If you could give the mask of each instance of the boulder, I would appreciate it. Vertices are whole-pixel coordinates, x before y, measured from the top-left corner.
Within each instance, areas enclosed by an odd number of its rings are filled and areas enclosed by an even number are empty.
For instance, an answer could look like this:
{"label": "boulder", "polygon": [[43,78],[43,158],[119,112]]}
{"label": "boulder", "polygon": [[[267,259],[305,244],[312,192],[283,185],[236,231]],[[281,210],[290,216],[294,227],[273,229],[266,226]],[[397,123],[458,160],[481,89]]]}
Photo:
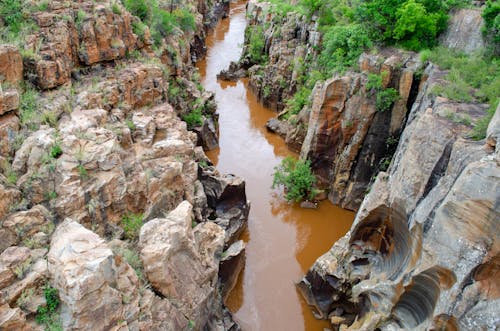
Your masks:
{"label": "boulder", "polygon": [[0,116],[0,155],[13,155],[14,151],[14,144],[18,132],[20,127],[20,122],[18,117],[14,113],[11,113]]}
{"label": "boulder", "polygon": [[26,325],[26,319],[24,314],[20,308],[12,308],[7,304],[2,304],[0,307],[0,330],[21,330],[19,331],[30,330]]}
{"label": "boulder", "polygon": [[[364,197],[366,188],[378,170],[385,170],[389,164],[396,147],[408,113],[406,105],[412,101],[410,92],[419,86],[420,78],[414,73],[422,67],[415,54],[387,49],[376,55],[362,55],[359,66],[364,69],[362,73],[349,73],[341,77],[336,76],[322,84],[317,84],[312,94],[312,104],[307,122],[300,122],[307,125],[307,133],[302,144],[301,157],[311,159],[311,167],[317,178],[320,188],[329,190],[329,198],[333,203],[354,211],[359,207]],[[400,98],[386,111],[377,110],[375,93],[366,89],[367,75],[372,72],[379,74],[384,73],[383,88],[393,88],[397,90]]]}
{"label": "boulder", "polygon": [[191,226],[193,218],[191,203],[184,201],[164,218],[151,220],[141,228],[139,243],[141,259],[143,263],[146,276],[155,290],[159,292],[178,307],[183,314],[201,328],[208,323],[211,314],[211,310],[217,299],[215,285],[217,281],[218,263],[216,257],[222,250],[224,239],[224,231],[214,223],[201,224],[196,227],[193,234]]}
{"label": "boulder", "polygon": [[5,250],[0,254],[0,290],[12,284],[16,280],[16,276],[15,272],[16,268],[30,258],[30,251],[28,248],[24,247],[11,246]]}
{"label": "boulder", "polygon": [[[130,322],[138,316],[134,313],[127,315],[127,302],[131,302],[137,305],[138,301],[129,296],[126,301],[123,294],[136,291],[138,280],[131,268],[123,274],[120,261],[117,261],[111,250],[99,236],[70,219],[66,219],[55,231],[48,256],[48,263],[52,286],[58,289],[61,300],[61,319],[63,328],[77,330],[100,330],[109,329],[124,321]],[[126,281],[121,278],[126,277]]]}
{"label": "boulder", "polygon": [[0,84],[5,82],[15,84],[19,83],[23,78],[23,62],[22,57],[19,51],[15,46],[9,45],[0,45]]}
{"label": "boulder", "polygon": [[19,105],[19,94],[16,89],[0,89],[0,115],[2,115],[13,110],[14,110],[18,109]]}
{"label": "boulder", "polygon": [[[434,70],[423,85],[414,105],[388,171],[380,173],[360,207],[351,230],[325,254],[317,260],[299,286],[309,304],[315,307],[316,316],[330,320],[334,327],[347,330],[361,330],[430,329],[440,327],[455,329],[494,329],[499,321],[494,311],[498,301],[493,272],[499,255],[497,223],[500,213],[497,208],[500,182],[500,170],[492,148],[485,148],[484,143],[465,139],[471,127],[456,118],[466,115],[475,120],[485,113],[486,105],[457,103],[427,94],[440,74]],[[496,124],[492,124],[491,132],[496,132]]]}
{"label": "boulder", "polygon": [[276,118],[271,118],[273,119],[268,120],[266,124],[266,128],[270,131],[279,135],[284,138],[288,135],[287,134],[292,128],[289,122],[285,121],[282,121]]}
{"label": "boulder", "polygon": [[237,240],[247,225],[248,216],[250,205],[246,199],[245,186],[245,181],[242,179],[233,175],[221,175],[212,167],[205,167],[201,173],[200,180],[203,185],[207,200],[208,206],[214,213],[216,223],[225,229],[226,245],[230,244]]}
{"label": "boulder", "polygon": [[223,252],[220,265],[219,276],[221,282],[223,286],[222,289],[222,297],[225,302],[232,290],[236,285],[239,276],[245,265],[245,261],[246,257],[245,250],[246,245],[242,240],[238,240],[231,245],[227,250]]}

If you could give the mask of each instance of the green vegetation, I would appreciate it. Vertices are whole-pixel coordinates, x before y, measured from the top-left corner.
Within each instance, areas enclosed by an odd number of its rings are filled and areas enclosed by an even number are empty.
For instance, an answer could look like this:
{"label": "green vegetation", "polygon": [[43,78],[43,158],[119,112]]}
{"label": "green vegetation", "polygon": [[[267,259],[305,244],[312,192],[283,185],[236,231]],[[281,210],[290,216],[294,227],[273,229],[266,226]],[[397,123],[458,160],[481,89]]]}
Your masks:
{"label": "green vegetation", "polygon": [[78,164],[77,166],[77,170],[79,174],[81,180],[85,180],[89,178],[88,172],[86,168],[81,164]]}
{"label": "green vegetation", "polygon": [[50,152],[51,157],[55,159],[62,155],[63,152],[61,147],[59,143],[57,142],[52,145]]}
{"label": "green vegetation", "polygon": [[85,11],[80,9],[77,13],[75,19],[75,24],[78,29],[81,29],[82,25],[84,21],[87,17],[87,15]]}
{"label": "green vegetation", "polygon": [[27,259],[16,267],[14,271],[14,273],[18,279],[23,279],[24,277],[29,271],[33,262],[31,258],[29,258]]}
{"label": "green vegetation", "polygon": [[126,248],[120,248],[122,247],[114,249],[112,250],[116,250],[116,254],[120,255],[134,270],[139,279],[144,282],[145,281],[144,276],[144,274],[142,262],[139,255],[136,251]]}
{"label": "green vegetation", "polygon": [[312,90],[306,86],[302,86],[294,95],[291,99],[287,100],[287,104],[288,112],[291,115],[298,114],[303,107],[310,104],[310,97]]}
{"label": "green vegetation", "polygon": [[500,89],[500,59],[494,57],[490,58],[484,54],[467,55],[450,49],[438,47],[431,51],[427,50],[420,53],[422,61],[430,61],[436,64],[442,69],[449,71],[446,77],[447,84],[442,86],[437,86],[431,91],[437,95],[441,95],[450,99],[463,102],[469,102],[476,101],[488,103],[490,107],[484,117],[474,123],[474,128],[470,135],[474,139],[479,140],[485,137],[488,124],[493,115],[500,100],[500,96],[498,92]]}
{"label": "green vegetation", "polygon": [[[471,0],[359,0],[355,1],[345,0],[300,0],[293,3],[288,0],[271,0],[272,6],[270,10],[276,14],[272,22],[279,26],[278,20],[282,20],[289,12],[293,11],[310,19],[315,18],[323,38],[317,49],[317,55],[311,54],[305,59],[294,63],[295,73],[299,76],[295,96],[287,101],[288,116],[298,113],[308,102],[310,93],[316,82],[331,77],[335,73],[342,73],[351,69],[356,69],[358,58],[364,52],[375,47],[393,45],[411,50],[420,50],[434,47],[437,43],[439,34],[447,28],[448,14],[451,9],[468,5]],[[264,50],[265,45],[264,34],[267,24],[263,26],[250,26],[247,30],[248,45],[247,54],[252,63],[264,64],[267,60]],[[387,110],[399,98],[395,89],[382,89],[377,92],[377,108],[381,111]],[[495,35],[496,30],[497,5],[490,0],[487,17],[491,24],[486,24],[489,35]],[[493,31],[488,27],[493,26]]]}
{"label": "green vegetation", "polygon": [[395,101],[399,100],[399,94],[397,90],[393,88],[383,88],[382,84],[382,80],[384,76],[385,72],[382,75],[368,74],[368,78],[366,86],[366,90],[370,92],[376,94],[376,109],[382,112],[390,110]]}
{"label": "green vegetation", "polygon": [[482,14],[485,23],[483,29],[483,33],[485,37],[492,41],[493,47],[493,53],[500,56],[500,2],[493,0],[488,0]]}
{"label": "green vegetation", "polygon": [[132,26],[133,30],[139,37],[143,38],[145,29],[145,25],[150,26],[151,34],[156,46],[159,46],[164,38],[170,35],[177,34],[177,31],[184,32],[194,31],[196,28],[195,16],[188,10],[182,6],[173,10],[171,5],[167,9],[156,0],[122,0],[124,7],[143,22],[142,24],[134,22]]}
{"label": "green vegetation", "polygon": [[111,8],[113,13],[117,15],[121,15],[122,13],[121,8],[117,3],[113,3]]}
{"label": "green vegetation", "polygon": [[397,90],[393,88],[387,88],[377,93],[376,104],[376,109],[381,112],[387,111],[390,110],[395,101],[399,100],[399,94]]}
{"label": "green vegetation", "polygon": [[138,214],[128,213],[122,217],[121,222],[125,235],[126,238],[130,240],[134,240],[138,238],[139,233],[143,223],[143,216],[142,214]]}
{"label": "green vegetation", "polygon": [[59,306],[60,302],[58,290],[47,285],[44,289],[44,294],[46,302],[46,306],[39,306],[37,310],[37,314],[35,318],[37,323],[45,326],[45,330],[50,331],[62,331],[63,329],[61,324],[60,317],[57,310]]}
{"label": "green vegetation", "polygon": [[20,0],[3,0],[0,9],[0,15],[7,26],[11,32],[15,33],[19,33],[21,30],[24,18],[23,11],[24,3]]}
{"label": "green vegetation", "polygon": [[323,47],[319,57],[319,64],[322,71],[329,74],[336,71],[343,71],[355,65],[359,57],[363,51],[373,46],[365,28],[359,24],[353,24],[344,26],[340,25],[339,26],[335,25],[326,29],[326,33],[324,34]]}
{"label": "green vegetation", "polygon": [[42,120],[40,111],[38,109],[38,103],[39,93],[30,83],[26,83],[23,88],[23,92],[21,92],[19,110],[19,115],[21,124],[31,130],[37,130]]}
{"label": "green vegetation", "polygon": [[190,112],[185,115],[182,116],[182,119],[186,122],[189,129],[191,129],[197,126],[199,126],[203,124],[203,120],[202,109],[201,107],[197,107]]}
{"label": "green vegetation", "polygon": [[283,186],[285,191],[285,198],[291,202],[297,202],[303,200],[312,200],[316,196],[317,192],[313,187],[316,181],[316,179],[312,173],[309,160],[296,160],[290,156],[282,160],[280,165],[274,168],[273,189],[277,186]]}
{"label": "green vegetation", "polygon": [[264,51],[265,43],[265,39],[264,30],[262,26],[252,26],[246,30],[246,34],[248,34],[248,38],[246,38],[249,42],[247,52],[250,61],[254,64],[263,64],[267,62],[267,56]]}

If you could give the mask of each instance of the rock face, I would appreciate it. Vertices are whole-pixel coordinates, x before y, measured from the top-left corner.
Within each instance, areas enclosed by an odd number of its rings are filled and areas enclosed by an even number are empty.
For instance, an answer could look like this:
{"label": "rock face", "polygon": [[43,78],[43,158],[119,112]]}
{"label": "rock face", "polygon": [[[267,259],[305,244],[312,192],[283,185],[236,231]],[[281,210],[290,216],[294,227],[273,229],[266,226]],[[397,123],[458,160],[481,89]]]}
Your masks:
{"label": "rock face", "polygon": [[[247,7],[247,17],[249,17],[249,27],[245,35],[245,46],[249,44],[250,35],[260,34],[265,41],[263,52],[268,59],[265,66],[253,63],[248,50],[248,46],[244,50],[240,64],[246,69],[252,66],[248,73],[249,77],[249,86],[262,104],[278,112],[284,109],[286,100],[290,99],[296,91],[301,79],[306,75],[304,64],[307,58],[315,57],[320,40],[320,35],[316,21],[309,22],[303,16],[296,13],[291,13],[282,17],[270,14],[271,7],[268,2],[260,2],[256,0],[249,0]],[[230,78],[240,76],[239,68],[230,68],[230,73],[226,72],[222,74]]]}
{"label": "rock face", "polygon": [[[210,311],[216,300],[216,292],[213,286],[217,281],[218,264],[215,256],[221,254],[224,243],[224,230],[213,223],[202,223],[192,231],[191,226],[193,217],[191,204],[185,201],[163,219],[155,219],[142,226],[139,243],[141,258],[145,267],[145,273],[154,289],[173,302],[177,302],[177,307],[189,320],[194,321],[195,325],[206,325],[210,316]],[[200,242],[207,251],[205,256],[195,242],[196,233],[200,236],[208,236],[209,243],[204,240]]]}
{"label": "rock face", "polygon": [[[360,208],[350,232],[335,244],[330,251],[318,259],[299,286],[320,318],[328,318],[336,328],[352,330],[437,329],[495,329],[500,323],[496,312],[499,301],[495,271],[498,267],[499,237],[497,220],[499,219],[500,173],[498,154],[491,146],[496,146],[496,135],[491,133],[489,145],[465,139],[470,128],[457,118],[467,116],[474,118],[483,113],[485,106],[470,104],[461,104],[432,96],[429,92],[434,84],[440,84],[441,72],[430,66],[424,75],[425,81],[410,113],[408,122],[388,171],[380,173]],[[492,121],[490,132],[498,132],[498,122]]]}
{"label": "rock face", "polygon": [[481,49],[485,46],[481,31],[482,27],[484,24],[482,17],[482,9],[458,9],[452,16],[449,22],[447,31],[441,38],[441,42],[444,46],[458,50],[470,54]]}
{"label": "rock face", "polygon": [[23,61],[21,55],[16,47],[9,45],[0,45],[0,83],[8,82],[9,83],[15,84],[19,82],[23,79]]}
{"label": "rock face", "polygon": [[[89,2],[73,6],[61,1],[53,1],[48,6],[48,10],[34,13],[33,17],[40,30],[28,38],[27,48],[32,50],[34,54],[32,58],[26,61],[26,69],[33,78],[33,82],[43,89],[50,89],[66,83],[70,80],[73,69],[80,64],[89,65],[104,61],[109,61],[124,57],[126,53],[143,47],[150,44],[150,40],[141,41],[132,31],[132,23],[138,20],[119,5],[121,14],[113,12],[110,3],[102,3],[96,4]],[[146,31],[145,36],[150,34]]]}
{"label": "rock face", "polygon": [[[68,219],[58,227],[54,235],[48,257],[50,275],[53,280],[53,286],[58,289],[62,304],[61,311],[62,326],[66,329],[83,330],[110,329],[124,320],[130,322],[138,318],[138,308],[136,307],[136,314],[131,316],[125,316],[125,308],[122,302],[122,292],[131,292],[130,290],[136,288],[131,294],[130,301],[138,305],[137,278],[130,266],[127,274],[120,274],[113,253],[101,238],[77,223]],[[120,277],[127,277],[129,282],[125,284],[118,281]],[[131,287],[120,288],[120,285],[126,285]]]}
{"label": "rock face", "polygon": [[[308,128],[301,150],[301,156],[311,160],[311,166],[319,181],[321,187],[329,190],[329,198],[333,203],[355,211],[362,202],[366,188],[375,174],[383,167],[387,168],[405,123],[408,110],[407,105],[413,102],[415,89],[419,89],[420,77],[415,73],[422,67],[414,54],[388,50],[379,55],[362,55],[360,59],[361,73],[353,73],[340,77],[335,77],[316,87],[313,93],[313,100],[307,123]],[[375,98],[377,93],[366,88],[368,74],[381,74],[383,88],[393,88],[398,91],[399,99],[386,111],[377,110]]]}
{"label": "rock face", "polygon": [[[42,6],[30,2],[29,17],[37,27],[23,36],[24,51],[8,45],[0,45],[0,239],[0,330],[39,330],[46,326],[34,323],[39,308],[47,305],[43,290],[48,286],[58,290],[61,302],[53,322],[66,330],[239,330],[224,306],[220,291],[219,266],[223,250],[227,249],[246,225],[249,207],[245,192],[245,183],[239,177],[222,175],[212,167],[203,150],[218,147],[218,127],[213,94],[202,90],[192,61],[203,55],[206,29],[229,12],[229,1],[190,0],[180,4],[192,13],[196,24],[194,31],[179,31],[164,38],[157,53],[152,52],[150,33],[146,27],[139,37],[135,32],[140,19],[133,16],[117,1],[88,2],[52,1]],[[197,108],[202,109],[203,124],[188,129],[184,116]],[[149,235],[140,240],[150,252],[140,251],[138,233],[142,224]],[[227,281],[237,277],[231,273],[236,268],[226,268]],[[231,254],[235,260],[241,256],[241,250]]]}

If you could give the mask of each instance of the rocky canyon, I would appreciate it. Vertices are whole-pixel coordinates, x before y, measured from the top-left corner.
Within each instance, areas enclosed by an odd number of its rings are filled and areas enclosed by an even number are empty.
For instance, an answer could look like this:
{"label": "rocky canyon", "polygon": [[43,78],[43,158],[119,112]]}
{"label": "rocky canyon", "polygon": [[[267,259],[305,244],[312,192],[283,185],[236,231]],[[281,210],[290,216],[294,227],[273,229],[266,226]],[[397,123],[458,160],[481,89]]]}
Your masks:
{"label": "rocky canyon", "polygon": [[[497,330],[500,326],[500,60],[500,6],[496,1],[378,0],[258,1],[200,0],[178,1],[154,0],[45,1],[41,0],[7,0],[0,3],[0,330],[396,330]],[[280,166],[290,159],[307,168],[311,178],[303,204],[284,199],[305,176],[291,179],[284,193],[274,187]]]}

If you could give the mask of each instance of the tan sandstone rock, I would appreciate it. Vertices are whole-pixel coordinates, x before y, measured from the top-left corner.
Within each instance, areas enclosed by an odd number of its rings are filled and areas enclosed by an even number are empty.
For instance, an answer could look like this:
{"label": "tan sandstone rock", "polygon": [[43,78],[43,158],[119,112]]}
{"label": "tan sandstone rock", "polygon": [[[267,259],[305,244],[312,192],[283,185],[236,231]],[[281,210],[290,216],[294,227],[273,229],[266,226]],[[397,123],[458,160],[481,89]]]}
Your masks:
{"label": "tan sandstone rock", "polygon": [[48,256],[49,271],[52,280],[51,284],[59,290],[61,301],[61,314],[62,324],[65,329],[80,330],[101,330],[110,329],[127,319],[136,317],[136,313],[126,314],[127,310],[122,297],[124,291],[132,291],[137,285],[137,279],[132,272],[128,280],[120,281],[120,265],[116,260],[111,250],[99,236],[73,221],[68,219],[56,228]]}

